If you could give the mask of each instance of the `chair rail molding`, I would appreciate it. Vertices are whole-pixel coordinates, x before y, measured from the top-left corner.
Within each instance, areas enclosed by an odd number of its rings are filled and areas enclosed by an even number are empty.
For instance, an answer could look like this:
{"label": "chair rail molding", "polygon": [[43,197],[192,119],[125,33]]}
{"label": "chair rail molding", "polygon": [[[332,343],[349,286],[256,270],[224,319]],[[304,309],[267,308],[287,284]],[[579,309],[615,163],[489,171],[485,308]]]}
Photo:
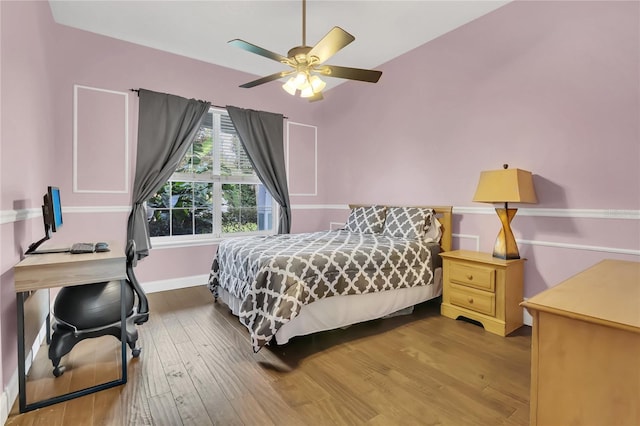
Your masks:
{"label": "chair rail molding", "polygon": [[[519,216],[555,217],[574,218],[613,219],[640,220],[640,210],[606,209],[560,209],[542,208],[536,209],[522,208],[517,210]],[[130,205],[124,206],[69,206],[63,207],[63,213],[113,213],[128,212],[132,209]],[[9,223],[38,217],[42,215],[41,209],[37,208],[0,211],[0,224]],[[291,210],[349,210],[349,204],[291,204]],[[453,207],[453,214],[476,214],[495,215],[495,210],[490,207]]]}
{"label": "chair rail molding", "polygon": [[[617,219],[640,220],[640,210],[616,209],[587,209],[555,208],[518,208],[518,216],[556,217],[571,218]],[[453,214],[482,214],[495,215],[495,209],[491,207],[453,207]]]}
{"label": "chair rail molding", "polygon": [[[35,218],[42,217],[42,210],[39,208],[28,208],[30,209],[8,210],[4,210],[0,211],[0,224],[12,223]],[[62,208],[63,214],[90,213],[116,213],[131,212],[131,206],[66,206]]]}
{"label": "chair rail molding", "polygon": [[597,246],[589,245],[558,242],[554,242],[534,240],[528,240],[516,239],[518,244],[559,248],[566,249],[592,251],[627,255],[640,256],[640,249],[631,249],[612,247]]}

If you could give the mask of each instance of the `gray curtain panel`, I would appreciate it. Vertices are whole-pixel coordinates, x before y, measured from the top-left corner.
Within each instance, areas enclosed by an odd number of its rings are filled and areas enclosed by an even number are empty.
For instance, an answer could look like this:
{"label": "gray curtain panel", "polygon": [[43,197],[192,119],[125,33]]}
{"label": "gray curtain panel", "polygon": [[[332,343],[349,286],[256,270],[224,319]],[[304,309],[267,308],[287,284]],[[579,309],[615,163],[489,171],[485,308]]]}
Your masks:
{"label": "gray curtain panel", "polygon": [[139,260],[148,255],[151,247],[147,217],[144,202],[166,183],[175,170],[194,139],[204,117],[210,106],[208,102],[140,89],[139,96],[138,141],[135,177],[132,198],[132,210],[128,221],[127,240],[135,240]]}
{"label": "gray curtain panel", "polygon": [[291,212],[286,174],[283,137],[283,115],[261,111],[243,109],[231,106],[227,106],[228,113],[238,133],[240,139],[258,177],[275,200],[281,206],[278,233],[283,234],[290,232],[291,224]]}

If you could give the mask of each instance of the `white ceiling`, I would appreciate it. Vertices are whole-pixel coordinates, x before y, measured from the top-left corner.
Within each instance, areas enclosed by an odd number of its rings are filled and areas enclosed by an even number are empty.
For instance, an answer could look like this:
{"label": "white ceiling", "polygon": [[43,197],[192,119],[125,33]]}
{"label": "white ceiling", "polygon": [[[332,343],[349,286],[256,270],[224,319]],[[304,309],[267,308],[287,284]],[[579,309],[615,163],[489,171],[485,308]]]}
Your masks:
{"label": "white ceiling", "polygon": [[[167,1],[142,0],[136,1],[110,0],[49,0],[53,16],[57,23],[150,47],[261,76],[265,76],[283,70],[286,66],[227,44],[229,40],[238,38],[285,56],[290,48],[302,44],[302,0],[237,0],[233,1],[211,0],[189,1],[185,0]],[[334,26],[339,26],[356,37],[356,40],[328,60],[326,64],[373,69],[402,54],[498,8],[510,1],[470,0],[375,1],[355,0],[349,1],[307,0],[306,45],[314,45]],[[328,89],[345,80],[328,78]]]}

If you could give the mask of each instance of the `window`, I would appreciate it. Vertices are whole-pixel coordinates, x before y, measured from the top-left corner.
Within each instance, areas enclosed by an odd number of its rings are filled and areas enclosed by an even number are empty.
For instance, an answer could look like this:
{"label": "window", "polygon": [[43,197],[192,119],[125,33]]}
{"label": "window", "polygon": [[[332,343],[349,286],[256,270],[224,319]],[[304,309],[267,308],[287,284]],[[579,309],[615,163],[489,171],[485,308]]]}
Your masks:
{"label": "window", "polygon": [[150,233],[151,237],[161,237],[162,240],[207,239],[231,235],[263,233],[272,233],[273,228],[274,204],[272,198],[257,177],[229,117],[224,110],[210,109],[205,117],[194,141],[169,181],[161,188],[147,202]]}

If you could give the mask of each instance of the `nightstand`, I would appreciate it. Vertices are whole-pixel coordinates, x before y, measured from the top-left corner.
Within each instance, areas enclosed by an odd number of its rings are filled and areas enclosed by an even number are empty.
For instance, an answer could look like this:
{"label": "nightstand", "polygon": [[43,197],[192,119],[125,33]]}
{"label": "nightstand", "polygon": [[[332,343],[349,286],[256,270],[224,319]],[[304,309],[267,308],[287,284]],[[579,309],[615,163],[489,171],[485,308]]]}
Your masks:
{"label": "nightstand", "polygon": [[518,305],[523,299],[523,276],[525,259],[507,260],[495,258],[490,254],[486,253],[462,250],[439,253],[443,260],[443,294],[441,308],[441,315],[454,319],[463,317],[480,322],[487,331],[500,335],[505,336],[523,325],[523,309]]}

